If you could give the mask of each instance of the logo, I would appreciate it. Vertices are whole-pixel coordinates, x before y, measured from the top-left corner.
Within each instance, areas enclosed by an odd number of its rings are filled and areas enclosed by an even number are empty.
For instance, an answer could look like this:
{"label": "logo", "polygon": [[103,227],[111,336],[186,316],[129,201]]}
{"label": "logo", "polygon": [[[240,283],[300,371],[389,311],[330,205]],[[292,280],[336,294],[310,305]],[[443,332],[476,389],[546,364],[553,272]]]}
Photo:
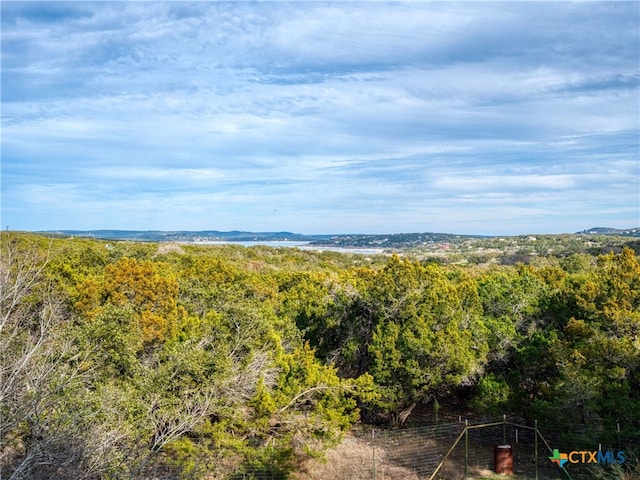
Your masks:
{"label": "logo", "polygon": [[568,455],[565,453],[560,453],[558,449],[554,449],[553,452],[553,456],[548,458],[552,461],[552,462],[557,464],[560,468],[563,468],[564,464],[568,461]]}
{"label": "logo", "polygon": [[564,466],[567,462],[573,464],[581,463],[608,464],[621,464],[625,462],[625,451],[618,451],[615,455],[613,451],[572,451],[568,453],[563,453],[558,450],[560,449],[553,449],[553,456],[548,457],[552,462],[557,464],[559,468],[564,468]]}

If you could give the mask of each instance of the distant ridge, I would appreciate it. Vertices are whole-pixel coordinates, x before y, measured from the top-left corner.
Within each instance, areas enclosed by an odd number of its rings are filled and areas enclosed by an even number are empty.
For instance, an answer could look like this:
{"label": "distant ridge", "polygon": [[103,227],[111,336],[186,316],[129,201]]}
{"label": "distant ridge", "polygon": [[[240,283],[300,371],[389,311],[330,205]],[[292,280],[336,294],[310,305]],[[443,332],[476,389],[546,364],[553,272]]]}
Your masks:
{"label": "distant ridge", "polygon": [[[148,242],[307,242],[312,245],[318,246],[354,248],[376,248],[381,249],[417,247],[447,243],[456,244],[472,239],[481,239],[498,238],[492,236],[470,235],[462,235],[446,233],[427,233],[371,234],[349,234],[305,235],[285,231],[275,232],[222,231],[210,230],[195,231],[121,230],[99,229],[101,230],[68,230],[42,231],[34,233],[69,237],[73,236],[115,241],[121,240]],[[590,235],[615,236],[636,238],[640,237],[640,227],[628,229],[618,229],[606,227],[596,227],[578,232],[572,235]],[[516,238],[521,236],[512,236]]]}
{"label": "distant ridge", "polygon": [[640,237],[640,227],[633,228],[627,229],[619,229],[607,227],[595,227],[575,233],[579,234],[604,235],[630,236],[631,237]]}
{"label": "distant ridge", "polygon": [[118,241],[163,242],[299,242],[306,242],[313,246],[326,247],[353,248],[403,248],[420,246],[437,243],[456,243],[473,238],[491,238],[477,235],[462,235],[443,233],[362,234],[305,235],[285,231],[275,232],[217,231],[213,230],[195,231],[162,231],[150,230],[146,231],[102,229],[98,230],[63,230],[34,232],[40,234],[70,237],[80,237]]}
{"label": "distant ridge", "polygon": [[86,237],[107,240],[126,240],[156,242],[173,242],[177,241],[194,242],[205,241],[209,242],[216,241],[231,241],[240,242],[263,241],[313,241],[331,238],[333,235],[305,235],[288,232],[273,232],[217,231],[213,230],[195,231],[169,231],[147,230],[143,231],[133,230],[118,230],[103,229],[99,230],[69,230],[41,231],[36,233],[52,235]]}

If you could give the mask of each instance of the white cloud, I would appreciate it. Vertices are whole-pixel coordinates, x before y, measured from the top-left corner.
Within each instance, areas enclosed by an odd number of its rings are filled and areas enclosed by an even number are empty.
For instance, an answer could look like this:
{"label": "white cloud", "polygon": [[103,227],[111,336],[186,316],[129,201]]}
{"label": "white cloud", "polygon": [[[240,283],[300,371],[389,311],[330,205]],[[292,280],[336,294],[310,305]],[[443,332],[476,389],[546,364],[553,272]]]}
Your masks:
{"label": "white cloud", "polygon": [[154,181],[163,181],[171,183],[179,182],[186,182],[188,185],[192,183],[207,182],[218,179],[223,178],[225,174],[220,171],[212,169],[201,169],[167,168],[154,167],[142,168],[135,167],[131,168],[115,167],[106,167],[108,168],[89,169],[85,169],[84,173],[88,176],[93,176],[97,178],[104,178],[110,180],[116,180],[137,181],[141,180]]}
{"label": "white cloud", "polygon": [[562,189],[568,189],[574,186],[576,182],[572,175],[483,175],[482,174],[472,177],[466,177],[456,176],[440,178],[436,179],[433,183],[433,187],[461,192],[468,191],[483,191],[488,190],[493,191],[510,191],[516,189],[549,189],[553,190]]}
{"label": "white cloud", "polygon": [[26,2],[5,2],[2,6],[3,214],[13,225],[36,229],[68,217],[80,228],[97,228],[96,220],[142,228],[224,228],[259,229],[278,224],[278,229],[314,231],[375,231],[448,230],[490,233],[506,222],[516,230],[563,230],[569,213],[588,227],[607,216],[637,224],[638,156],[638,11],[630,3],[361,3],[246,3],[242,2],[56,3],[40,8]]}

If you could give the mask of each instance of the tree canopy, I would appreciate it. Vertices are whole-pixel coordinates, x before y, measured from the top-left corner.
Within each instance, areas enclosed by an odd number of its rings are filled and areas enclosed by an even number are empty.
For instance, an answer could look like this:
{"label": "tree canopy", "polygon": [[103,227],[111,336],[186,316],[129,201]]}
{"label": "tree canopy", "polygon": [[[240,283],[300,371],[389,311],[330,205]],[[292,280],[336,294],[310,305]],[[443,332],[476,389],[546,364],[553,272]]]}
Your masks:
{"label": "tree canopy", "polygon": [[356,422],[367,421],[400,425],[410,419],[415,405],[444,404],[456,399],[475,411],[560,419],[568,425],[622,421],[640,429],[640,265],[633,249],[598,256],[581,253],[532,265],[441,265],[406,255],[368,256],[257,247],[183,245],[178,248],[162,248],[158,244],[53,238],[2,231],[0,352],[1,468],[7,478],[129,478],[144,475],[159,465],[174,478],[212,475],[221,479],[242,471],[276,470],[286,477],[305,458],[336,444]]}

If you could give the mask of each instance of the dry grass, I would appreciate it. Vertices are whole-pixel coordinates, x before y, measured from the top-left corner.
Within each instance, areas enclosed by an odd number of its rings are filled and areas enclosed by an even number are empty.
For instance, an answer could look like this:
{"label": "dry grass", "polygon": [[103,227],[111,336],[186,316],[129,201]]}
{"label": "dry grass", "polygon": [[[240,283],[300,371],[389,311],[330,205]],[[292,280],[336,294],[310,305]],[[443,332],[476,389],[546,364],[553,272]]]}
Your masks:
{"label": "dry grass", "polygon": [[[407,446],[401,443],[394,446],[390,444],[384,445],[376,443],[375,452],[368,437],[352,433],[347,435],[343,440],[341,444],[328,451],[325,459],[309,459],[302,464],[294,476],[296,480],[415,480],[428,478],[428,474],[422,477],[411,467],[411,463],[419,464],[420,460],[417,452],[407,450]],[[502,479],[521,480],[528,480],[534,477],[517,473],[511,477],[495,473],[490,469],[477,466],[470,466],[466,480],[498,480]],[[461,480],[465,478],[463,464],[456,459],[450,458],[442,466],[436,478],[440,480]],[[407,461],[407,457],[402,455],[409,452],[415,454],[415,462]],[[546,475],[540,478],[560,478]],[[422,448],[432,442],[422,443]],[[373,468],[375,454],[375,476]]]}
{"label": "dry grass", "polygon": [[180,245],[176,243],[161,243],[158,247],[156,254],[161,255],[171,253],[175,253],[184,254],[184,251]]}
{"label": "dry grass", "polygon": [[375,453],[367,440],[350,435],[344,438],[341,444],[328,451],[325,460],[308,460],[302,465],[295,478],[299,480],[368,480],[374,478],[373,463],[373,457],[375,454],[375,480],[419,480],[419,476],[409,469],[393,464],[389,459],[389,452],[379,448],[375,448]]}

